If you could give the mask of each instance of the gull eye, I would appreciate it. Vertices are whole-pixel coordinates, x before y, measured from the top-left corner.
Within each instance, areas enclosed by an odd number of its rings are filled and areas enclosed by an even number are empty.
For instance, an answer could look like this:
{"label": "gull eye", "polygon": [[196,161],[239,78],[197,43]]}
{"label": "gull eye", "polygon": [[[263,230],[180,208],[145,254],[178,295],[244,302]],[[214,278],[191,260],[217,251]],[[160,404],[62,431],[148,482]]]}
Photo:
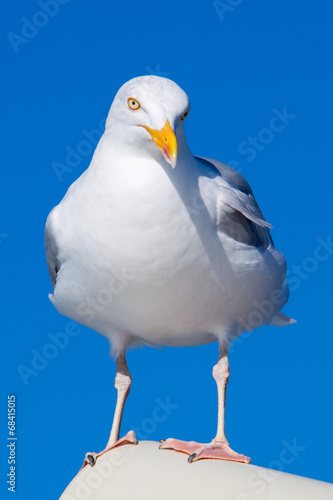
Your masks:
{"label": "gull eye", "polygon": [[129,97],[127,101],[129,108],[133,110],[137,110],[141,108],[141,106],[139,102],[135,99],[133,97]]}
{"label": "gull eye", "polygon": [[184,120],[188,117],[190,110],[189,108],[183,115],[181,115],[180,119],[183,120]]}

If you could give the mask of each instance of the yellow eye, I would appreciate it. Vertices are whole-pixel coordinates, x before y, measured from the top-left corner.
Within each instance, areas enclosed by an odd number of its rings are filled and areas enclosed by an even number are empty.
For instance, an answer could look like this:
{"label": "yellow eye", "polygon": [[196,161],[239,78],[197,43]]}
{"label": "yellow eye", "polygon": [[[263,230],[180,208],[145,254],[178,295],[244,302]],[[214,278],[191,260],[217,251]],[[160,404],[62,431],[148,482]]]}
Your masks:
{"label": "yellow eye", "polygon": [[180,118],[181,120],[185,120],[189,114],[190,110],[189,108]]}
{"label": "yellow eye", "polygon": [[129,97],[127,101],[129,108],[133,110],[137,110],[141,108],[141,106],[139,102],[135,99],[133,97]]}

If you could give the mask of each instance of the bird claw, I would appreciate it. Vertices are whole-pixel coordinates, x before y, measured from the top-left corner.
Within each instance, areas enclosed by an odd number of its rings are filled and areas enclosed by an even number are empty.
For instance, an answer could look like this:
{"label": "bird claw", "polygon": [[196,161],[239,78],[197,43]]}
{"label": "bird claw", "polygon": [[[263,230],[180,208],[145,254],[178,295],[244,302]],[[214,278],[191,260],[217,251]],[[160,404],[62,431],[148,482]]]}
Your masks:
{"label": "bird claw", "polygon": [[189,464],[190,463],[194,462],[197,457],[197,453],[192,453],[188,458],[187,460]]}
{"label": "bird claw", "polygon": [[87,462],[92,468],[96,463],[96,454],[94,453],[86,453],[85,458],[85,462]]}
{"label": "bird claw", "polygon": [[80,470],[82,470],[86,465],[90,465],[91,467],[95,466],[98,457],[110,450],[117,447],[128,444],[132,444],[137,445],[138,441],[134,432],[135,431],[129,431],[125,436],[117,441],[117,442],[110,446],[105,448],[102,452],[99,453],[89,452],[85,455],[85,459],[83,464]]}

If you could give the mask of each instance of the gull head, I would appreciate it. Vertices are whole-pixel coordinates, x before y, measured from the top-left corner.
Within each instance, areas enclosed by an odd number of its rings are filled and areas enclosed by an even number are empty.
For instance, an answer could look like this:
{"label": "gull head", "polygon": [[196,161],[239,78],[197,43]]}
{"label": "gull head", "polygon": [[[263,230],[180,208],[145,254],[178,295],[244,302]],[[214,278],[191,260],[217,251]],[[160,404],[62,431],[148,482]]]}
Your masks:
{"label": "gull head", "polygon": [[188,96],[177,84],[168,79],[156,76],[150,75],[135,78],[124,84],[117,93],[111,107],[106,124],[106,130],[119,146],[123,146],[129,150],[135,149],[136,154],[142,156],[152,156],[158,160],[164,160],[175,168],[177,161],[177,150],[181,147],[186,145],[184,130],[184,120],[188,116],[190,107]]}

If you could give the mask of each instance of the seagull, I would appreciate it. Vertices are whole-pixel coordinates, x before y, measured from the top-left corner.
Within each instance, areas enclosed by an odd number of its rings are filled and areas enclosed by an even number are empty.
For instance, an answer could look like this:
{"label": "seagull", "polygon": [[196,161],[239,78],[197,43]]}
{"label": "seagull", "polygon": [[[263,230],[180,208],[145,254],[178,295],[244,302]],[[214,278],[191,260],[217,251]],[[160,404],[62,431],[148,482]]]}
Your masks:
{"label": "seagull", "polygon": [[264,324],[282,326],[295,322],[281,311],[289,297],[285,257],[275,247],[269,230],[272,226],[266,221],[245,178],[237,171],[219,161],[192,155],[186,140],[184,124],[190,110],[189,97],[175,82],[165,78],[150,75],[135,78],[124,84],[115,96],[106,122],[105,131],[95,151],[89,168],[71,185],[62,201],[50,213],[46,221],[45,240],[47,263],[53,289],[50,300],[60,313],[94,330],[108,339],[116,362],[116,379],[117,399],[109,441],[101,453],[87,453],[84,464],[94,465],[99,456],[113,447],[138,442],[132,430],[119,440],[122,415],[131,384],[131,377],[126,360],[126,351],[132,346],[196,346],[218,341],[220,355],[212,371],[218,391],[218,421],[216,437],[209,443],[199,443],[170,438],[161,443],[160,449],[170,449],[187,454],[190,463],[200,459],[209,458],[249,463],[250,458],[231,449],[225,434],[225,411],[226,389],[229,377],[228,345],[245,331],[251,331]]}

